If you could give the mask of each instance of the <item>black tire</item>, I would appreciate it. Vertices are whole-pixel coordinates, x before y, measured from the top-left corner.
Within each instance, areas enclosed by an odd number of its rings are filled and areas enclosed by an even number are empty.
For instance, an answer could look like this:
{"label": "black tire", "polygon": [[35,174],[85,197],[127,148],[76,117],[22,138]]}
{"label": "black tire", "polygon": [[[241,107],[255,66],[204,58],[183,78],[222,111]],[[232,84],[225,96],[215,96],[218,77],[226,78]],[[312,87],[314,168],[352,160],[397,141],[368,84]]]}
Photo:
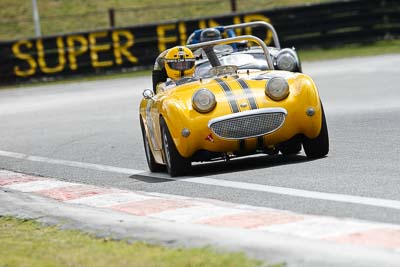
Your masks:
{"label": "black tire", "polygon": [[152,152],[150,147],[148,139],[146,135],[145,129],[142,118],[140,118],[140,122],[142,133],[143,140],[146,157],[148,165],[149,168],[151,172],[161,172],[165,171],[165,166],[161,164],[158,164],[155,160]]}
{"label": "black tire", "polygon": [[177,150],[164,119],[161,116],[160,121],[161,135],[163,146],[163,151],[165,162],[166,162],[167,170],[171,177],[181,176],[186,174],[190,172],[191,168],[191,161],[188,159],[181,156]]}
{"label": "black tire", "polygon": [[301,143],[302,142],[291,142],[293,143],[283,145],[279,148],[280,152],[284,155],[295,155],[299,154],[302,148]]}
{"label": "black tire", "polygon": [[321,158],[327,155],[329,151],[329,143],[328,130],[325,116],[323,107],[321,102],[322,118],[322,122],[321,129],[319,134],[316,138],[312,139],[310,139],[306,138],[303,142],[303,147],[307,157],[311,159],[320,158]]}

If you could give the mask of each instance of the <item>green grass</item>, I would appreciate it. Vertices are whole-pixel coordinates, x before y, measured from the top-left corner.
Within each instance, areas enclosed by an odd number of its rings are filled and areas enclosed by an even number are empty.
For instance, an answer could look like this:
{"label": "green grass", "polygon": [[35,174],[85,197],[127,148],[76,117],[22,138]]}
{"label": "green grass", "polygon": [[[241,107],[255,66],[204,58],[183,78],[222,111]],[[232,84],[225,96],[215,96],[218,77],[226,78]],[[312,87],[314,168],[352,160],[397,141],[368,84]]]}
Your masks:
{"label": "green grass", "polygon": [[190,249],[175,249],[152,245],[139,242],[132,244],[122,241],[114,241],[107,239],[101,239],[76,231],[67,230],[61,231],[54,227],[45,227],[33,221],[21,220],[8,217],[0,217],[0,266],[14,267],[72,267],[76,266],[99,267],[129,266],[134,267],[197,267],[228,267],[247,267],[260,266],[261,262],[247,258],[243,253],[218,253],[210,248]]}
{"label": "green grass", "polygon": [[[116,26],[124,26],[141,24],[146,23],[154,23],[167,20],[203,17],[230,13],[230,0],[213,1],[209,0],[150,0],[146,1],[138,0],[70,0],[66,1],[56,0],[38,0],[39,12],[41,20],[42,35],[49,35],[80,31],[85,31],[109,27],[108,8],[116,8]],[[35,37],[32,12],[32,1],[28,0],[1,0],[0,19],[0,40],[7,40],[31,37]],[[329,0],[270,0],[266,1],[252,0],[237,0],[237,12],[249,11],[309,3],[316,3],[325,2]],[[148,7],[145,11],[143,7]]]}

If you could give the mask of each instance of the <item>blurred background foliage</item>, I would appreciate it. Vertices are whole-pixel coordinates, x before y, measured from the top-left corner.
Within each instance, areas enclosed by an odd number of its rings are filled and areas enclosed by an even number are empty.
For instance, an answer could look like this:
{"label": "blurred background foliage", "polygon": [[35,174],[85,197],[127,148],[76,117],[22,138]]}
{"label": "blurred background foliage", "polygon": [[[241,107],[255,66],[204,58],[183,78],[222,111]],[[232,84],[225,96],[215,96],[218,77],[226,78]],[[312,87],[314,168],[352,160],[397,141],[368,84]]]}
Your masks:
{"label": "blurred background foliage", "polygon": [[[51,35],[108,28],[110,26],[109,13],[109,9],[114,9],[115,17],[115,26],[118,27],[136,25],[181,19],[186,19],[228,14],[232,13],[232,7],[231,0],[150,0],[146,1],[138,0],[37,0],[40,18],[42,35]],[[17,39],[35,37],[35,32],[32,11],[32,0],[0,0],[0,41],[4,41]],[[312,4],[324,2],[328,2],[330,0],[236,0],[236,12],[241,12],[270,9],[295,5]]]}

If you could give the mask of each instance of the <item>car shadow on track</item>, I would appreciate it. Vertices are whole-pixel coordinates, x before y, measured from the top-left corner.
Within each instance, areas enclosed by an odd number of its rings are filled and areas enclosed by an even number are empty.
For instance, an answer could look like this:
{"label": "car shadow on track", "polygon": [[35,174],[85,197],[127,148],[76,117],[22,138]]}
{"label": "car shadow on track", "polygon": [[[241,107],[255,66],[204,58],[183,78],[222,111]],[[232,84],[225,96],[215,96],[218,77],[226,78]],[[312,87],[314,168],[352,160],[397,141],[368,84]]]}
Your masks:
{"label": "car shadow on track", "polygon": [[266,155],[253,156],[237,158],[232,159],[228,161],[220,161],[200,163],[194,163],[192,167],[192,171],[186,176],[171,178],[167,173],[149,173],[129,176],[130,178],[148,183],[160,183],[183,180],[188,178],[199,177],[245,171],[259,169],[263,169],[286,165],[297,164],[314,161],[303,155],[289,155],[291,156],[278,155],[270,156]]}
{"label": "car shadow on track", "polygon": [[253,156],[242,158],[237,158],[226,161],[208,162],[206,163],[194,164],[192,168],[191,176],[199,176],[199,177],[218,174],[223,174],[228,173],[245,171],[259,169],[265,169],[274,167],[301,163],[310,161],[306,156],[302,155],[289,155],[291,156],[278,155],[270,156],[266,155],[261,156]]}

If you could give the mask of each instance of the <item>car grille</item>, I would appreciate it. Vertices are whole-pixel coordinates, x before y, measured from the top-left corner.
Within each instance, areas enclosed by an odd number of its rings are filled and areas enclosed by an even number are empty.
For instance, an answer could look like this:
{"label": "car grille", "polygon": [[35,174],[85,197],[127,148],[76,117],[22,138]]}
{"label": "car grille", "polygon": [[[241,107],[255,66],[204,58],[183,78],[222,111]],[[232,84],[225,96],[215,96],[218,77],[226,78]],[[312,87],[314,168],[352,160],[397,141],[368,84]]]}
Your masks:
{"label": "car grille", "polygon": [[285,120],[286,114],[286,110],[279,108],[269,108],[249,111],[232,114],[214,119],[209,122],[209,127],[215,135],[225,139],[245,139],[265,135],[274,132],[282,126]]}

